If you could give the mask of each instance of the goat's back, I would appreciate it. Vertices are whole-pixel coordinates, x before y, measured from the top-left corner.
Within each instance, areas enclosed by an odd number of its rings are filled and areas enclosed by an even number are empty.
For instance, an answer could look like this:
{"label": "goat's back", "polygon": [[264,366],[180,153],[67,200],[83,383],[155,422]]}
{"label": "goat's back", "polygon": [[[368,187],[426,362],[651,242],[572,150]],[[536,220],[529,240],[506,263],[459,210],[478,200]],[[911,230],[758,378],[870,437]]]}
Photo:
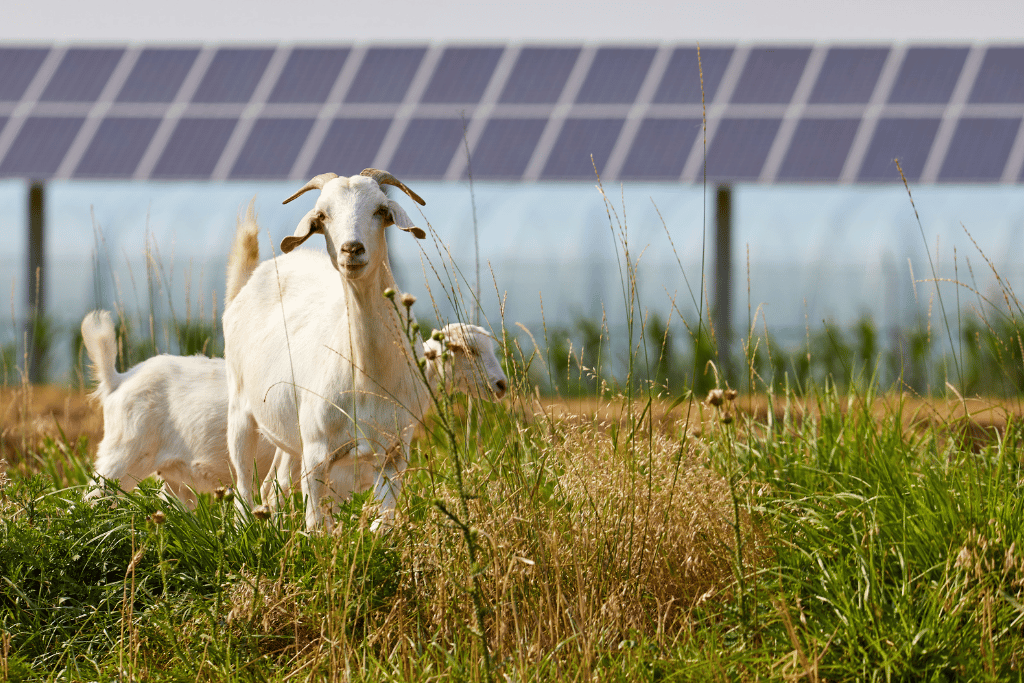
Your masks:
{"label": "goat's back", "polygon": [[118,389],[104,399],[105,432],[109,435],[120,429],[126,439],[152,440],[166,450],[185,453],[194,453],[206,458],[214,450],[226,463],[226,430],[227,398],[225,365],[223,360],[197,356],[185,357],[159,354],[133,367]]}

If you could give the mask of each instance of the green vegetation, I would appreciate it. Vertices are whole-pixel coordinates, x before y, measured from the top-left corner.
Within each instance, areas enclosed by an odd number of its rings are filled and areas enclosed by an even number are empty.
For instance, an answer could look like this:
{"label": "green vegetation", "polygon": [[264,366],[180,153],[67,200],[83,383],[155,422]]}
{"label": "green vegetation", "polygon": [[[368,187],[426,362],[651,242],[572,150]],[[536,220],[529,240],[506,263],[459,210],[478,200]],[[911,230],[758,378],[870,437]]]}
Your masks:
{"label": "green vegetation", "polygon": [[[379,536],[366,531],[373,503],[364,493],[340,509],[336,533],[307,534],[293,506],[264,521],[236,513],[232,504],[204,498],[194,514],[164,500],[153,484],[127,495],[113,489],[96,507],[81,502],[88,469],[84,445],[49,444],[37,461],[51,465],[40,474],[11,476],[0,490],[0,670],[8,680],[323,680],[422,680],[435,677],[459,680],[750,680],[1004,680],[1018,675],[1024,644],[1022,429],[1012,418],[1004,429],[968,439],[953,421],[926,427],[898,401],[885,408],[870,393],[843,399],[831,388],[803,397],[772,395],[770,417],[757,422],[726,397],[720,406],[682,402],[665,418],[666,403],[609,401],[610,418],[525,413],[525,406],[468,406],[441,413],[419,445],[396,528]],[[680,420],[687,411],[704,418],[700,429]]]}
{"label": "green vegetation", "polygon": [[[518,338],[504,329],[509,398],[497,405],[441,397],[414,448],[395,524],[383,534],[367,531],[376,511],[368,492],[334,510],[335,531],[307,533],[298,496],[266,519],[205,495],[194,513],[164,499],[154,481],[127,495],[112,484],[95,506],[82,501],[89,474],[87,444],[50,441],[0,480],[0,681],[404,681],[1019,680],[1024,662],[1024,427],[1010,410],[986,427],[972,418],[966,392],[1017,395],[1023,388],[1020,306],[957,322],[927,320],[888,346],[868,319],[847,332],[830,325],[808,334],[804,348],[783,351],[767,333],[743,340],[743,360],[718,357],[714,331],[704,322],[640,318],[634,262],[611,207],[612,234],[621,238],[623,291],[630,315],[613,338],[606,323],[580,321],[573,332],[552,328]],[[215,327],[174,327],[180,349],[215,353]],[[157,347],[149,336],[121,327],[121,360],[131,366]],[[538,386],[571,400],[544,404]],[[734,387],[760,394],[764,405],[735,394]],[[935,335],[949,340],[949,353],[936,351]],[[921,401],[918,396],[947,392],[951,398]]]}

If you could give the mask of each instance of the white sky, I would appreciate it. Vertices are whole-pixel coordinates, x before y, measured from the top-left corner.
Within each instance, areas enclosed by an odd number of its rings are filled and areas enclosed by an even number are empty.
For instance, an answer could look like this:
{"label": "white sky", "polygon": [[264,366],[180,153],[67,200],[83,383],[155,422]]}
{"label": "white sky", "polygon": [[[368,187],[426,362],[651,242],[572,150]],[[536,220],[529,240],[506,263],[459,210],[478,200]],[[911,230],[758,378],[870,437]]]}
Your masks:
{"label": "white sky", "polygon": [[792,0],[785,2],[766,0],[649,0],[642,2],[611,1],[523,0],[510,4],[473,0],[392,0],[388,4],[340,0],[308,0],[293,3],[265,0],[178,0],[164,3],[115,0],[56,0],[49,2],[4,0],[0,41],[116,42],[349,42],[358,40],[437,41],[621,41],[626,42],[762,40],[837,41],[903,40],[923,41],[1020,40],[1024,33],[1024,1],[1011,0]]}

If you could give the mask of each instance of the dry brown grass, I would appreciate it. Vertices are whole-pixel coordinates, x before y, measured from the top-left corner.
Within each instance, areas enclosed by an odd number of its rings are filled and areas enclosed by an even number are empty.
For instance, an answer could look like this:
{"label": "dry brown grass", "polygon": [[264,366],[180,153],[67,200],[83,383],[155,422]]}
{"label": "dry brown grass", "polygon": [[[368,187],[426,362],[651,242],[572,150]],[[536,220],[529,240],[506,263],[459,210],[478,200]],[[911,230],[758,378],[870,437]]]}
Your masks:
{"label": "dry brown grass", "polygon": [[[672,640],[692,626],[688,618],[694,606],[733,587],[733,553],[732,504],[727,480],[707,467],[702,442],[690,438],[684,447],[676,437],[651,429],[630,439],[597,427],[588,419],[540,416],[537,423],[519,433],[530,461],[518,463],[524,475],[489,477],[489,468],[478,464],[490,454],[483,453],[466,473],[467,489],[474,492],[469,511],[478,526],[482,560],[480,568],[494,659],[518,661],[522,667],[568,644],[580,653],[601,653],[636,635]],[[447,524],[417,524],[401,531],[417,542],[406,547],[401,566],[408,567],[402,599],[388,618],[407,622],[397,634],[423,628],[442,642],[457,639],[458,633],[474,627],[473,605],[466,592],[473,572],[457,531]],[[755,525],[745,516],[741,521],[752,568],[759,560]],[[447,486],[440,496],[448,509],[458,509],[455,491]]]}
{"label": "dry brown grass", "polygon": [[[84,435],[92,453],[102,437],[102,415],[99,405],[89,401],[86,392],[59,386],[43,385],[23,385],[14,387],[0,387],[0,456],[10,467],[21,463],[25,454],[37,450],[47,438],[60,439],[61,431],[72,444]],[[887,395],[873,400],[871,413],[880,419],[892,415],[898,401],[902,401],[904,422],[908,429],[927,430],[938,427],[968,435],[980,445],[1004,430],[1008,419],[1024,417],[1024,403],[1019,399],[1007,400],[976,397],[963,400],[955,397],[946,399]],[[541,399],[525,407],[529,419],[555,420],[605,431],[613,424],[625,425],[643,412],[645,404],[638,401],[632,408],[621,402],[586,397],[569,399]],[[692,433],[700,434],[715,425],[716,416],[699,402],[684,402],[674,407],[669,400],[655,400],[650,407],[656,431],[675,436],[685,422]],[[775,420],[782,421],[787,409],[797,422],[819,414],[820,407],[812,401],[793,400],[787,405],[778,398],[771,407]],[[762,424],[768,419],[770,401],[766,395],[740,396],[737,402],[738,412]]]}
{"label": "dry brown grass", "polygon": [[86,437],[93,450],[102,437],[102,417],[98,406],[89,401],[85,392],[73,390],[64,387],[43,385],[27,385],[0,388],[0,459],[10,467],[31,466],[26,460],[26,455],[36,452],[47,438],[61,441],[61,431],[69,442],[74,443],[82,436]]}

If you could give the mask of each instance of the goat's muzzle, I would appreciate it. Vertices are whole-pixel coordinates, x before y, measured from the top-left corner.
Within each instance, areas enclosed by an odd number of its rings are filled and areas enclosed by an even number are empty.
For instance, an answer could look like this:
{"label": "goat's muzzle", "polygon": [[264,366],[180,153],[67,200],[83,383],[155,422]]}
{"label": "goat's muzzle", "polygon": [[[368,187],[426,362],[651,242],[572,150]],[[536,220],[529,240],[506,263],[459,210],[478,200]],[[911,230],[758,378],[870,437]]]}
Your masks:
{"label": "goat's muzzle", "polygon": [[497,380],[492,388],[493,393],[497,399],[501,399],[507,391],[507,381],[503,380]]}
{"label": "goat's muzzle", "polygon": [[350,258],[359,257],[365,253],[365,245],[360,241],[352,240],[344,243],[340,246],[340,251],[345,254]]}

